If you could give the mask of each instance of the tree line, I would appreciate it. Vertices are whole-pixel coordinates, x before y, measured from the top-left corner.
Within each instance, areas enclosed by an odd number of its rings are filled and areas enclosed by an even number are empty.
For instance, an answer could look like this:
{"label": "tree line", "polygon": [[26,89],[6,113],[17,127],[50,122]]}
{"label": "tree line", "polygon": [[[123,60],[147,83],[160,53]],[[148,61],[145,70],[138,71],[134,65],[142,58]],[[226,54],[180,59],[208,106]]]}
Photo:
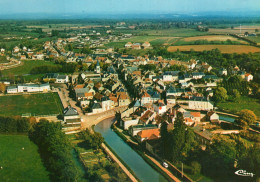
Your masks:
{"label": "tree line", "polygon": [[77,66],[77,64],[73,63],[62,63],[62,65],[50,65],[38,66],[31,69],[30,74],[37,74],[52,73],[56,73],[60,72],[67,73],[73,73],[75,70]]}
{"label": "tree line", "polygon": [[38,124],[37,122],[29,132],[29,136],[30,140],[34,142],[38,146],[40,154],[45,166],[49,172],[49,176],[51,181],[56,181],[73,182],[77,181],[79,174],[78,168],[77,168],[73,159],[72,152],[73,149],[69,140],[66,136],[64,132],[62,131],[62,127],[60,123],[50,122],[42,118]]}
{"label": "tree line", "polygon": [[32,125],[30,124],[35,122],[35,118],[24,118],[19,116],[13,117],[6,117],[0,116],[0,132],[3,133],[27,133]]}

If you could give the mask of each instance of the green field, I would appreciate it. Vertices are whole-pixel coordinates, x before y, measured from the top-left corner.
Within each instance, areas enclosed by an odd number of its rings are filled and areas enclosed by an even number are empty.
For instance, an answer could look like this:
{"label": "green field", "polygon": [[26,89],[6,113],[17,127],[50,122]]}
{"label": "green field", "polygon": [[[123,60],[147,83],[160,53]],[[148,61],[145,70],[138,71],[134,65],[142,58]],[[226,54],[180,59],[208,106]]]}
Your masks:
{"label": "green field", "polygon": [[[48,174],[45,168],[37,151],[37,146],[29,140],[27,136],[21,135],[0,135],[0,165],[4,168],[0,170],[0,181],[5,182],[19,181],[20,182],[28,182],[32,181],[43,182],[49,181]],[[21,149],[24,148],[24,150]]]}
{"label": "green field", "polygon": [[218,103],[217,106],[218,108],[223,109],[232,113],[236,113],[244,109],[248,109],[253,111],[259,119],[260,117],[260,104],[258,99],[251,98],[243,96],[242,95],[238,102],[230,102]]}
{"label": "green field", "polygon": [[21,66],[15,68],[4,70],[2,72],[3,76],[18,75],[20,75],[29,74],[32,68],[40,66],[49,65],[54,65],[55,63],[49,61],[37,60],[33,60],[28,61],[24,61],[24,64]]}
{"label": "green field", "polygon": [[32,116],[37,115],[61,114],[63,109],[60,99],[57,93],[40,93],[42,94],[38,94],[14,95],[0,96],[0,115],[9,116],[20,115],[28,113],[31,113]]}

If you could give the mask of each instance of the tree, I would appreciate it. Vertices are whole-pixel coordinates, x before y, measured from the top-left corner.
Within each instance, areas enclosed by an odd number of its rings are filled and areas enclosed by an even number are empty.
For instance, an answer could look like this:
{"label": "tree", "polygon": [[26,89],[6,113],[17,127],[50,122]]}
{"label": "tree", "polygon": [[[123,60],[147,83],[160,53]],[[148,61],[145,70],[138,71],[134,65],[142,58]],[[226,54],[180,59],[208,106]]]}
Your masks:
{"label": "tree", "polygon": [[241,110],[239,114],[239,118],[235,120],[235,124],[236,123],[245,129],[245,128],[249,127],[247,126],[253,124],[256,120],[257,118],[253,111],[246,109],[243,110]]}
{"label": "tree", "polygon": [[192,169],[191,170],[192,174],[196,174],[200,173],[201,169],[201,166],[199,162],[195,161],[191,162],[191,167]]}
{"label": "tree", "polygon": [[228,96],[227,95],[227,90],[226,89],[222,87],[218,87],[215,91],[214,96],[214,100],[217,102],[222,102],[226,100],[227,100]]}
{"label": "tree", "polygon": [[233,89],[232,96],[233,94],[233,99],[236,101],[238,101],[241,95],[240,94],[238,90],[237,89]]}
{"label": "tree", "polygon": [[6,89],[6,85],[4,83],[0,83],[0,92],[4,93]]}

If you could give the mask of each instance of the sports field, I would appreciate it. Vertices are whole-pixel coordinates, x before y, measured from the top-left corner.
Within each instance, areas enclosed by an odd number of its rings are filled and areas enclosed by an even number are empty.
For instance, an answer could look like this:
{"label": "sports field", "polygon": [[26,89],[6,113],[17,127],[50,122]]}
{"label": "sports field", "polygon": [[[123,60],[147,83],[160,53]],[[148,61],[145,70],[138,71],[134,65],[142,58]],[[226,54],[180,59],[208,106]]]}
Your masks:
{"label": "sports field", "polygon": [[31,113],[32,116],[36,115],[43,115],[58,114],[62,113],[63,107],[61,103],[60,99],[57,93],[39,93],[35,94],[31,94],[15,95],[0,96],[0,115],[9,116],[20,115],[28,113]]}
{"label": "sports field", "polygon": [[0,134],[0,165],[3,169],[0,169],[0,181],[5,182],[11,182],[15,181],[24,182],[30,182],[34,181],[41,182],[45,182],[50,181],[48,177],[48,173],[42,163],[40,156],[37,151],[37,146],[29,140],[28,136],[22,135],[4,135]]}
{"label": "sports field", "polygon": [[192,49],[195,51],[200,51],[216,49],[216,48],[220,50],[223,53],[239,53],[237,54],[246,53],[250,53],[260,52],[260,48],[251,46],[243,45],[188,45],[186,46],[170,46],[168,49],[169,52],[174,52],[178,50],[181,51],[189,51]]}

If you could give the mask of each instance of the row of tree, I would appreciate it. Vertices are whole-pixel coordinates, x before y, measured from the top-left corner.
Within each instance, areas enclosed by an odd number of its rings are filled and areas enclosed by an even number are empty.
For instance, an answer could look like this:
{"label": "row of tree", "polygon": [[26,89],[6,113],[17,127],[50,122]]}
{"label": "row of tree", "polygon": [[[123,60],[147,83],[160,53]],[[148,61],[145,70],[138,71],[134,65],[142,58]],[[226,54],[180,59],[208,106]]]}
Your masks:
{"label": "row of tree", "polygon": [[72,151],[73,149],[69,140],[66,136],[64,132],[61,131],[62,127],[60,123],[50,122],[44,119],[41,119],[40,122],[35,124],[32,129],[29,133],[29,138],[38,146],[40,155],[43,160],[45,166],[49,172],[49,174],[51,181],[56,181],[73,182],[77,181],[79,173],[72,156]]}
{"label": "row of tree", "polygon": [[14,117],[4,117],[0,116],[0,132],[5,133],[27,133],[29,130],[31,126],[31,124],[35,122],[35,118],[23,118],[18,116]]}
{"label": "row of tree", "polygon": [[67,73],[72,73],[76,70],[77,64],[73,63],[63,63],[60,65],[50,65],[38,66],[31,69],[30,74],[37,74],[52,73],[56,73],[60,72]]}

